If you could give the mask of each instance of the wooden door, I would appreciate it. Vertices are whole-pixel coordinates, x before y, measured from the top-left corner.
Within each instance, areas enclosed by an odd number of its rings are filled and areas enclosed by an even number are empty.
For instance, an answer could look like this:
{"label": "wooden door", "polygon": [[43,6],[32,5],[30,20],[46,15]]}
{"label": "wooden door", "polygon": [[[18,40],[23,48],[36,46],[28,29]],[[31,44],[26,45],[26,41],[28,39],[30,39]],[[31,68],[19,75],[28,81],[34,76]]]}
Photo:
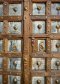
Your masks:
{"label": "wooden door", "polygon": [[60,0],[0,0],[0,84],[60,84]]}

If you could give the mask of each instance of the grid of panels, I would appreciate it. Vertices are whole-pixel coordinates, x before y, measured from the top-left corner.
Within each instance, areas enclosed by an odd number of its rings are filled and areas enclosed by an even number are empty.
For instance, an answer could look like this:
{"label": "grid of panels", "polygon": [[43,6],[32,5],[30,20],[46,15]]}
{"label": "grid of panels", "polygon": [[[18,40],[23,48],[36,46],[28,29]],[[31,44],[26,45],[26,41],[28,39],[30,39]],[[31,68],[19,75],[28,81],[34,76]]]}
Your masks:
{"label": "grid of panels", "polygon": [[23,71],[22,66],[22,45],[23,41],[22,36],[23,33],[22,28],[23,28],[22,23],[22,16],[23,14],[22,11],[23,13],[22,8],[22,2],[18,0],[12,1],[14,0],[10,1],[9,0],[7,1],[0,1],[0,84],[21,84],[22,82],[21,83],[22,79],[22,69]]}
{"label": "grid of panels", "polygon": [[59,54],[60,56],[60,35],[59,37],[60,33],[60,1],[58,0],[54,1],[56,0],[33,0],[29,3],[31,4],[30,7],[30,16],[31,14],[30,21],[31,21],[30,28],[30,35],[32,35],[31,45],[30,46],[32,45],[31,49],[32,55],[30,59],[31,61],[31,67],[30,65],[31,69],[30,68],[31,72],[31,84],[59,84],[60,82],[60,58]]}

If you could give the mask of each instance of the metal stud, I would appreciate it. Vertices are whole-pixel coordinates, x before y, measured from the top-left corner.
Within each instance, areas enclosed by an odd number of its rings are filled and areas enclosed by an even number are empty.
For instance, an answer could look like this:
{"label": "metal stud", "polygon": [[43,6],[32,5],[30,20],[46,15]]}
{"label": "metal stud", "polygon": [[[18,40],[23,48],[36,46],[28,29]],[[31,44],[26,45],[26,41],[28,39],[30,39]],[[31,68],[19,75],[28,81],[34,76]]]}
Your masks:
{"label": "metal stud", "polygon": [[27,7],[24,7],[24,10],[27,10]]}
{"label": "metal stud", "polygon": [[56,25],[56,29],[60,29],[60,25],[58,25],[60,24]]}
{"label": "metal stud", "polygon": [[17,7],[14,7],[13,10],[15,12],[17,12]]}
{"label": "metal stud", "polygon": [[40,23],[37,27],[39,29],[43,28],[42,27]]}
{"label": "metal stud", "polygon": [[60,61],[57,61],[56,64],[56,66],[60,66]]}
{"label": "metal stud", "polygon": [[56,65],[58,71],[60,65],[60,61],[56,61],[55,65]]}
{"label": "metal stud", "polygon": [[37,63],[36,63],[38,67],[38,70],[41,65],[41,61],[37,61]]}
{"label": "metal stud", "polygon": [[18,28],[16,26],[16,25],[12,28],[16,31]]}
{"label": "metal stud", "polygon": [[41,6],[37,6],[37,10],[39,11],[43,8]]}
{"label": "metal stud", "polygon": [[57,43],[56,46],[56,48],[59,48],[60,47],[60,43]]}
{"label": "metal stud", "polygon": [[13,82],[15,84],[17,84],[17,79],[18,78],[14,77]]}
{"label": "metal stud", "polygon": [[60,7],[56,7],[56,11],[57,9],[59,12],[60,8]]}
{"label": "metal stud", "polygon": [[41,80],[38,79],[37,82],[37,84],[41,84]]}
{"label": "metal stud", "polygon": [[55,83],[58,84],[59,84],[59,80],[55,80]]}

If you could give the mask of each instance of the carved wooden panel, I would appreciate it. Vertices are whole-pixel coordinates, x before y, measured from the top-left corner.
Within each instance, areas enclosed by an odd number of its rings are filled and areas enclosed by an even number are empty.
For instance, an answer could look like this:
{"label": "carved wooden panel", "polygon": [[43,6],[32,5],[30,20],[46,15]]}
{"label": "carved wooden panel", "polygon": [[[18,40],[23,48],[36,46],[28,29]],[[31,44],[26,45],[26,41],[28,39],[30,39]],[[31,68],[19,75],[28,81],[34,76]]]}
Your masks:
{"label": "carved wooden panel", "polygon": [[0,0],[0,84],[60,84],[60,0]]}

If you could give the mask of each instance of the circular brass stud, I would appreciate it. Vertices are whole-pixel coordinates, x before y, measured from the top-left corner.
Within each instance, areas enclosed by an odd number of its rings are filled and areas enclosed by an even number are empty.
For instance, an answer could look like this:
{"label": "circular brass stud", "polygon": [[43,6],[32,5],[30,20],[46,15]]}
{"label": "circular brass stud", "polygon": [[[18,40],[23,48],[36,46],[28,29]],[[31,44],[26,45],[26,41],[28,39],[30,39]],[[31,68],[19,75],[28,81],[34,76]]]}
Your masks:
{"label": "circular brass stud", "polygon": [[55,80],[55,83],[58,84],[59,84],[59,80]]}
{"label": "circular brass stud", "polygon": [[13,80],[14,84],[17,84],[17,78],[15,76]]}
{"label": "circular brass stud", "polygon": [[56,7],[56,11],[57,9],[59,12],[60,8],[60,7]]}
{"label": "circular brass stud", "polygon": [[17,7],[14,7],[13,10],[15,12],[17,12]]}
{"label": "circular brass stud", "polygon": [[28,8],[26,7],[24,7],[24,10],[28,10]]}
{"label": "circular brass stud", "polygon": [[16,31],[18,28],[15,26],[12,28]]}
{"label": "circular brass stud", "polygon": [[39,11],[43,8],[41,6],[37,6],[37,10]]}
{"label": "circular brass stud", "polygon": [[54,64],[57,66],[60,66],[60,61],[58,61]]}
{"label": "circular brass stud", "polygon": [[38,67],[41,65],[41,61],[37,61],[37,63],[36,63]]}
{"label": "circular brass stud", "polygon": [[60,25],[58,25],[60,24],[56,25],[56,29],[60,29]]}
{"label": "circular brass stud", "polygon": [[39,29],[43,28],[42,27],[40,23],[37,27]]}
{"label": "circular brass stud", "polygon": [[56,48],[59,48],[60,47],[60,43],[57,43],[56,46]]}
{"label": "circular brass stud", "polygon": [[41,84],[41,80],[38,79],[37,82],[37,84]]}

